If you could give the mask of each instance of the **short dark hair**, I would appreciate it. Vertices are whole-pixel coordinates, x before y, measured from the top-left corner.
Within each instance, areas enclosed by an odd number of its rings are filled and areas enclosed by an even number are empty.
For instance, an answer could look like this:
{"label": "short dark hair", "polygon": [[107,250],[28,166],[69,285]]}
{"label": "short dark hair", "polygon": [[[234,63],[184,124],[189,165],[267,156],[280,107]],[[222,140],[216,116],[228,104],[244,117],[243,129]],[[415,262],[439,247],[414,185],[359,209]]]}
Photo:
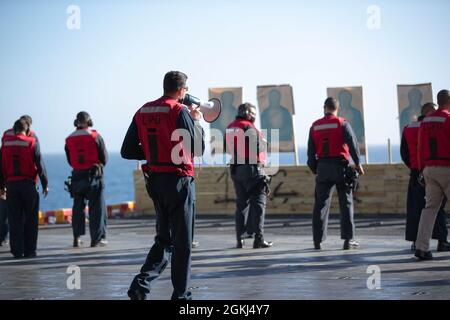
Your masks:
{"label": "short dark hair", "polygon": [[166,73],[163,84],[164,92],[169,93],[173,93],[180,89],[186,87],[187,75],[182,72],[178,71],[171,71]]}
{"label": "short dark hair", "polygon": [[78,113],[74,122],[74,126],[77,127],[82,126],[80,125],[85,124],[89,127],[91,127],[93,126],[93,122],[90,116],[87,112],[83,111],[82,111]]}
{"label": "short dark hair", "polygon": [[328,110],[333,111],[337,110],[338,106],[338,102],[335,98],[329,97],[325,100],[324,107]]}
{"label": "short dark hair", "polygon": [[29,126],[26,120],[21,118],[14,123],[13,128],[14,134],[18,134],[22,132],[26,132],[29,128]]}
{"label": "short dark hair", "polygon": [[435,110],[436,104],[435,104],[431,102],[427,102],[429,103],[425,103],[422,107],[421,110],[421,114],[422,116],[427,115],[425,114],[429,112],[428,111],[432,109]]}
{"label": "short dark hair", "polygon": [[33,125],[32,124],[32,117],[28,115],[23,115],[19,118],[22,120],[22,119],[26,121],[29,126]]}
{"label": "short dark hair", "polygon": [[439,106],[443,106],[450,102],[450,91],[448,90],[442,90],[438,93],[437,97],[437,101]]}
{"label": "short dark hair", "polygon": [[239,104],[238,110],[237,117],[240,118],[246,119],[249,111],[251,108],[255,108],[256,110],[256,106],[250,103],[244,103],[240,105]]}

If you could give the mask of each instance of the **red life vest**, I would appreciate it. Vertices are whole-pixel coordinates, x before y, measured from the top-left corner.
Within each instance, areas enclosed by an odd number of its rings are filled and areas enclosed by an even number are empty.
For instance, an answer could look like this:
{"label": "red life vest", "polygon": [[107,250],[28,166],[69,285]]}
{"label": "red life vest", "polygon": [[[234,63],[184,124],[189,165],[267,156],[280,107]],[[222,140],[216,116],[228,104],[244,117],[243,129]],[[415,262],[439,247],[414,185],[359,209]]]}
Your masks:
{"label": "red life vest", "polygon": [[37,181],[37,168],[34,157],[36,138],[20,134],[18,135],[9,135],[4,137],[2,148],[2,168],[3,174],[7,183],[15,181],[26,180],[30,180]]}
{"label": "red life vest", "polygon": [[418,155],[420,169],[429,166],[450,166],[450,112],[443,109],[439,109],[430,115],[424,118],[420,126],[419,133],[419,157]]}
{"label": "red life vest", "polygon": [[418,156],[418,140],[420,124],[421,122],[417,121],[409,124],[410,125],[405,126],[403,131],[403,135],[406,141],[408,147],[410,166],[411,169],[419,169]]}
{"label": "red life vest", "polygon": [[[194,167],[192,153],[194,146],[191,146],[189,151],[182,138],[172,142],[172,135],[177,128],[177,119],[182,109],[186,107],[175,100],[168,97],[164,96],[154,101],[147,103],[136,112],[134,120],[138,129],[138,136],[147,162],[143,167],[143,171],[150,170],[151,172],[170,173],[175,173],[181,176],[194,176]],[[189,145],[191,140],[189,135]],[[171,157],[174,152],[174,158]]]}
{"label": "red life vest", "polygon": [[[7,130],[3,133],[2,140],[2,144],[4,140],[4,139],[8,137],[15,136],[13,129],[9,129]],[[28,134],[28,137],[33,137],[34,139],[35,135],[35,132],[31,130],[30,130]]]}
{"label": "red life vest", "polygon": [[68,149],[70,158],[70,163],[74,171],[75,170],[84,170],[92,168],[96,164],[100,163],[97,145],[96,141],[97,133],[95,130],[87,129],[78,129],[66,138],[66,145]]}
{"label": "red life vest", "polygon": [[349,153],[349,147],[344,141],[344,132],[343,125],[346,119],[331,115],[327,115],[322,118],[314,122],[311,128],[312,137],[314,142],[318,159],[325,158],[343,158],[348,161],[350,156]]}
{"label": "red life vest", "polygon": [[[232,154],[231,164],[265,164],[267,157],[266,148],[260,150],[260,145],[264,140],[264,136],[255,126],[252,122],[241,118],[237,118],[227,126],[225,140],[226,141],[227,153]],[[257,142],[245,137],[256,136],[252,134],[249,135],[249,130],[253,130],[256,132]]]}

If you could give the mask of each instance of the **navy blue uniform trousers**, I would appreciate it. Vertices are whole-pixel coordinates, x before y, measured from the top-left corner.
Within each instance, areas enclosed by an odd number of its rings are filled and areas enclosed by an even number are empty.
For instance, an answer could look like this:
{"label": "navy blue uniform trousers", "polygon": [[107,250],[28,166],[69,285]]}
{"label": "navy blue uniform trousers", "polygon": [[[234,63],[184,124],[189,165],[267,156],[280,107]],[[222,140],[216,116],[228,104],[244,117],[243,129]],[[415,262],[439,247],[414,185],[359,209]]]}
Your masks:
{"label": "navy blue uniform trousers", "polygon": [[20,181],[7,183],[7,203],[8,219],[10,230],[10,243],[11,253],[17,258],[34,254],[36,252],[38,233],[38,215],[36,211],[36,203],[38,195],[35,182],[30,180],[24,180]]}
{"label": "navy blue uniform trousers", "polygon": [[170,261],[171,265],[171,277],[173,289],[172,299],[191,299],[191,294],[188,290],[191,270],[191,256],[193,233],[195,198],[195,183],[193,177],[179,176],[173,173],[153,173],[146,181],[147,190],[154,203],[156,214],[156,232],[155,241],[148,254],[145,262],[140,271],[133,280],[130,287],[131,291],[139,291],[145,296],[150,293],[152,285],[165,269]]}
{"label": "navy blue uniform trousers", "polygon": [[8,240],[8,235],[9,231],[7,215],[7,201],[0,198],[0,242],[2,242],[6,240]]}
{"label": "navy blue uniform trousers", "polygon": [[314,242],[323,242],[327,236],[327,228],[333,190],[336,188],[337,190],[340,209],[340,217],[341,239],[348,240],[353,239],[355,227],[354,225],[353,196],[352,190],[345,185],[345,172],[347,165],[343,164],[339,161],[319,161],[317,168],[316,186],[315,193],[315,202],[313,214],[313,236]]}
{"label": "navy blue uniform trousers", "polygon": [[[257,165],[232,165],[230,169],[232,181],[233,181],[236,194],[236,206],[235,217],[236,237],[238,241],[243,237],[245,232],[252,233],[254,232],[256,236],[262,236],[264,232],[264,225],[267,197],[264,191],[256,186],[260,173]],[[246,229],[250,226],[249,230]]]}
{"label": "navy blue uniform trousers", "polygon": [[89,170],[85,171],[80,171],[72,172],[72,191],[74,199],[72,217],[72,226],[74,238],[79,237],[85,234],[85,208],[87,203],[89,207],[89,226],[91,241],[94,242],[98,242],[102,239],[106,238],[107,214],[104,195],[104,185],[103,178],[99,177],[89,178]]}

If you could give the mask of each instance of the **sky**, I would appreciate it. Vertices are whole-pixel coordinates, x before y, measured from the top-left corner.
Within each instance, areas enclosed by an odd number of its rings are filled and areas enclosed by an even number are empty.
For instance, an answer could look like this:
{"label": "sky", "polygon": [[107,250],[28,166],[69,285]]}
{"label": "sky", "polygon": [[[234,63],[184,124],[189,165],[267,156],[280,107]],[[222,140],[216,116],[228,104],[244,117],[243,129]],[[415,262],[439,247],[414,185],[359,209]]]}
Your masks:
{"label": "sky", "polygon": [[[73,121],[77,112],[84,110],[91,114],[95,127],[104,138],[109,152],[119,151],[125,133],[136,110],[144,104],[162,95],[162,79],[168,70],[179,70],[188,74],[189,93],[205,99],[211,87],[243,87],[243,100],[256,104],[256,86],[261,85],[290,84],[293,88],[296,115],[295,122],[297,146],[306,146],[308,130],[312,122],[322,116],[327,87],[363,86],[367,145],[386,144],[389,137],[394,145],[399,143],[397,84],[410,84],[432,82],[434,99],[439,89],[450,89],[450,0],[419,1],[415,0],[365,1],[291,1],[287,0],[207,1],[132,1],[81,0],[63,1],[0,0],[0,130],[7,130],[21,114],[31,114],[43,153],[63,153],[65,137],[73,131]],[[74,15],[67,11],[70,4],[80,8],[80,29],[69,29],[67,23]],[[379,29],[368,28],[368,20],[374,17],[367,9],[374,4],[380,11]]]}

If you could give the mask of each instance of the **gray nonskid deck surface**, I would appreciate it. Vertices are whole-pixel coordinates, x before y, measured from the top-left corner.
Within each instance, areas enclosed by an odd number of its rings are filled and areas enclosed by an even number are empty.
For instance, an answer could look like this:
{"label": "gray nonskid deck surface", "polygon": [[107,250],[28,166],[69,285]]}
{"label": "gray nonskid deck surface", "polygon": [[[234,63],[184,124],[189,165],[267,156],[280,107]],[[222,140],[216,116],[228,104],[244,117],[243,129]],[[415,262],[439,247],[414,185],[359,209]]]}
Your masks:
{"label": "gray nonskid deck surface", "polygon": [[[450,253],[434,253],[435,261],[417,262],[409,250],[410,244],[404,240],[404,220],[391,218],[357,219],[357,237],[362,249],[355,251],[342,251],[342,241],[339,236],[339,222],[334,219],[330,221],[329,236],[321,251],[314,251],[312,247],[310,219],[287,218],[266,220],[266,239],[275,242],[274,248],[253,250],[251,240],[247,241],[245,249],[235,249],[234,222],[230,219],[199,219],[196,224],[196,238],[200,243],[200,247],[193,250],[191,289],[196,300],[289,299],[450,299]],[[40,228],[37,258],[30,260],[16,260],[11,257],[8,247],[0,247],[0,299],[127,299],[126,292],[133,277],[143,263],[154,236],[154,220],[110,220],[108,234],[109,245],[103,248],[88,248],[89,237],[85,237],[85,248],[72,249],[72,235],[70,226],[51,226]],[[172,292],[169,266],[154,286],[150,299],[169,299]],[[69,265],[77,265],[81,271],[81,290],[69,290],[66,283],[69,276],[66,272]],[[367,267],[377,265],[381,271],[381,290],[369,290],[367,286]],[[436,249],[436,242],[432,241],[432,250]]]}

